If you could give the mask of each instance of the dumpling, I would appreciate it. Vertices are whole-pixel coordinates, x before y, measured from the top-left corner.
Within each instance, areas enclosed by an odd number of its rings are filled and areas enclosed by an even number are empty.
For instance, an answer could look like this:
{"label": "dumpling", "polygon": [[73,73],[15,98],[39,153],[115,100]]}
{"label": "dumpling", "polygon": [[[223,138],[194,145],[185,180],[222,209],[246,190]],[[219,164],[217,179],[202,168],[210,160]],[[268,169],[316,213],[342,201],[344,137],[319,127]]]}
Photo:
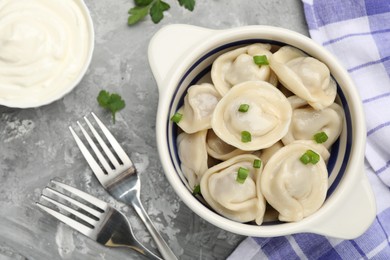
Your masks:
{"label": "dumpling", "polygon": [[[300,142],[294,142],[285,146],[273,155],[265,166],[261,176],[260,184],[262,192],[268,203],[279,212],[279,220],[289,222],[298,221],[316,212],[322,205],[325,200],[328,186],[328,174],[325,162],[319,152],[315,150],[314,146]],[[313,151],[319,155],[319,161],[313,165],[312,163],[304,164],[299,158],[309,150]]]}
{"label": "dumpling", "polygon": [[184,132],[178,135],[177,140],[178,153],[181,164],[181,168],[183,173],[187,180],[190,189],[193,190],[194,187],[199,184],[202,176],[208,168],[208,156],[206,146],[206,140],[207,130],[205,130],[192,134],[188,134]]}
{"label": "dumpling", "polygon": [[210,156],[216,159],[223,160],[227,160],[235,156],[246,153],[246,152],[239,149],[226,143],[217,136],[212,129],[210,129],[207,134],[206,145],[208,153]]}
{"label": "dumpling", "polygon": [[277,78],[271,72],[269,65],[258,65],[254,62],[253,57],[265,55],[269,59],[272,54],[270,51],[272,45],[257,43],[251,45],[239,48],[225,53],[219,56],[213,63],[211,73],[212,80],[217,90],[223,97],[233,86],[246,81],[254,81],[258,80],[267,81],[269,80],[277,84]]}
{"label": "dumpling", "polygon": [[277,142],[271,146],[265,149],[263,149],[260,157],[263,163],[266,164],[273,155],[284,146],[283,142],[281,141],[279,141]]}
{"label": "dumpling", "polygon": [[271,70],[270,77],[269,76],[268,80],[264,80],[266,81],[273,85],[273,86],[278,87],[279,83],[277,75]]}
{"label": "dumpling", "polygon": [[308,56],[296,48],[289,46],[283,46],[271,56],[269,63],[271,68],[277,75],[279,80],[282,84],[296,95],[305,100],[316,110],[321,110],[331,105],[335,99],[337,90],[335,82],[330,75],[330,71],[326,65],[317,59]]}
{"label": "dumpling", "polygon": [[283,143],[286,145],[296,140],[312,140],[314,135],[320,132],[325,132],[328,137],[327,141],[322,144],[329,149],[339,136],[343,127],[343,110],[341,106],[336,103],[334,103],[328,107],[318,111],[309,106],[306,101],[296,96],[292,96],[287,99],[289,100],[293,110],[293,115],[289,130],[286,135],[282,139]]}
{"label": "dumpling", "polygon": [[[262,224],[266,203],[260,189],[258,182],[263,168],[262,163],[258,169],[253,167],[254,161],[260,158],[250,154],[244,154],[232,158],[215,166],[206,171],[201,180],[200,186],[202,195],[211,208],[220,214],[230,219],[240,222],[249,222],[254,220],[258,225]],[[237,182],[237,175],[240,167],[244,168],[248,170],[248,176],[243,183]]]}
{"label": "dumpling", "polygon": [[177,112],[183,115],[181,120],[177,123],[180,128],[187,133],[191,134],[203,130],[211,128],[211,117],[215,107],[221,97],[212,84],[207,83],[203,83],[203,84],[191,86],[188,90],[184,100],[184,104]]}
{"label": "dumpling", "polygon": [[[269,147],[278,141],[287,133],[291,119],[292,111],[291,106],[286,97],[276,88],[268,82],[260,81],[249,81],[237,85],[233,88],[220,100],[215,109],[212,118],[211,124],[215,134],[225,142],[235,147],[245,151],[254,151]],[[247,112],[240,112],[239,110],[242,105],[246,106]]]}

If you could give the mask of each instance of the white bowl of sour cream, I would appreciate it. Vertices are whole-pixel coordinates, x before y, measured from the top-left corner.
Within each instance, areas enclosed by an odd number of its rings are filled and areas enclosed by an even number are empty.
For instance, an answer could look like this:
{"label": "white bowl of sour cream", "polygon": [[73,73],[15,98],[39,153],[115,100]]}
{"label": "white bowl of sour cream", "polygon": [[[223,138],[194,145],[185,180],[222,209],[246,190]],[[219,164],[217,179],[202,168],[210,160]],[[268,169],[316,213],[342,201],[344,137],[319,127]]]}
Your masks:
{"label": "white bowl of sour cream", "polygon": [[37,107],[48,104],[61,98],[68,93],[79,83],[86,72],[91,60],[94,47],[94,31],[91,17],[85,3],[81,0],[1,0],[0,6],[0,105],[21,108]]}
{"label": "white bowl of sour cream", "polygon": [[[376,210],[374,197],[363,168],[366,131],[361,101],[349,75],[336,59],[326,50],[307,37],[289,30],[267,26],[251,26],[222,30],[213,30],[187,25],[171,25],[163,28],[152,38],[148,49],[149,62],[159,90],[159,102],[156,123],[156,137],[160,159],[167,178],[175,191],[185,204],[201,217],[214,225],[231,232],[247,236],[270,237],[306,232],[346,239],[356,238],[368,229],[375,217]],[[191,127],[202,128],[193,133],[187,130],[184,124],[192,124],[191,119],[177,125],[172,121],[172,117],[185,105],[191,102],[189,95],[195,92],[193,86],[205,82],[209,83],[200,87],[209,94],[216,92],[209,89],[211,81],[217,86],[212,73],[216,71],[215,61],[224,54],[252,44],[268,44],[277,50],[285,46],[292,47],[325,64],[328,68],[328,76],[335,80],[337,95],[336,100],[343,113],[342,132],[328,152],[329,158],[323,160],[321,171],[326,172],[327,182],[325,186],[309,188],[299,185],[312,178],[309,173],[308,179],[299,177],[299,172],[290,171],[288,166],[282,172],[287,174],[286,182],[274,187],[282,188],[287,187],[287,193],[292,191],[299,196],[306,191],[325,188],[324,203],[314,213],[287,220],[281,214],[285,208],[279,208],[279,220],[271,218],[269,222],[265,216],[261,225],[255,223],[244,216],[240,222],[235,219],[241,210],[246,214],[252,199],[259,197],[259,192],[263,192],[274,183],[264,188],[261,183],[266,180],[261,177],[254,182],[245,180],[235,181],[239,174],[234,168],[231,179],[219,178],[228,174],[236,162],[244,161],[248,177],[248,169],[255,168],[256,154],[245,155],[242,151],[232,159],[221,163],[209,161],[213,155],[207,150],[208,155],[196,152],[205,148],[202,125],[197,123]],[[253,93],[261,96],[273,86],[263,83],[244,82],[234,86],[221,98],[227,102],[219,101],[212,115],[211,126],[215,133],[222,135],[216,131],[223,122],[215,124],[215,114],[221,103],[230,107],[233,101],[225,99],[237,92],[247,90],[247,85],[262,85]],[[272,166],[284,161],[284,157],[299,146],[294,144],[287,149],[287,144],[277,152],[266,163],[265,152],[258,156],[264,161],[264,169],[258,166],[259,176]],[[204,170],[200,178],[200,188],[213,185],[214,192],[199,190],[204,199],[193,195],[195,179],[188,178],[192,172]],[[240,113],[235,110],[225,110],[221,117],[235,120],[231,115]],[[259,99],[253,95],[242,96],[251,105]],[[304,168],[300,161],[295,159],[291,165],[298,165],[298,169]],[[241,183],[247,184],[253,191],[250,195]],[[278,104],[263,109],[277,110]],[[261,105],[272,100],[262,97]],[[192,164],[192,169],[183,164],[184,160]],[[180,147],[183,142],[188,146],[180,151]],[[183,130],[187,136],[182,138]],[[220,193],[229,198],[220,197]],[[297,189],[292,187],[297,182]],[[245,142],[241,134],[241,142]],[[228,67],[222,66],[222,71]],[[320,97],[319,102],[325,101]],[[205,181],[206,176],[211,179]],[[247,196],[250,200],[244,201]],[[284,201],[278,201],[283,205]]]}

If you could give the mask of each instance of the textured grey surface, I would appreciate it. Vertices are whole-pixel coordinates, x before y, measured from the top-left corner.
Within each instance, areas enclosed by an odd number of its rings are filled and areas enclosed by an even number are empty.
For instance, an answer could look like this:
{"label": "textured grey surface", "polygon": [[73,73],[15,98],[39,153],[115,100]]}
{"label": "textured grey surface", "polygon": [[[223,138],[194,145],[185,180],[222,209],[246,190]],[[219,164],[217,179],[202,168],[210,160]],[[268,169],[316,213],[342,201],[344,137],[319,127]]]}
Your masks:
{"label": "textured grey surface", "polygon": [[[132,209],[114,200],[101,188],[72,139],[68,127],[92,110],[106,123],[131,157],[140,173],[142,181],[141,198],[148,213],[179,259],[225,259],[244,237],[224,231],[206,222],[190,211],[176,195],[164,176],[158,157],[155,136],[155,118],[158,100],[157,88],[147,61],[147,48],[149,40],[157,30],[168,24],[183,23],[218,29],[256,24],[278,26],[294,30],[307,35],[307,29],[303,16],[302,3],[297,0],[228,0],[197,0],[195,9],[192,13],[179,6],[176,1],[170,0],[171,7],[160,24],[154,25],[149,18],[134,27],[127,27],[127,11],[134,3],[130,0],[86,0],[95,26],[96,44],[90,68],[80,84],[67,96],[49,105],[33,109],[15,109],[0,106],[0,259],[140,259],[136,252],[120,249],[107,249],[86,238],[37,209],[34,203],[39,197],[42,188],[54,177],[61,177],[68,183],[97,196],[119,208],[128,216],[138,238],[150,248],[155,248],[148,233]],[[96,97],[101,89],[120,93],[127,103],[127,107],[118,114],[116,125],[112,124],[110,115],[97,106]]]}

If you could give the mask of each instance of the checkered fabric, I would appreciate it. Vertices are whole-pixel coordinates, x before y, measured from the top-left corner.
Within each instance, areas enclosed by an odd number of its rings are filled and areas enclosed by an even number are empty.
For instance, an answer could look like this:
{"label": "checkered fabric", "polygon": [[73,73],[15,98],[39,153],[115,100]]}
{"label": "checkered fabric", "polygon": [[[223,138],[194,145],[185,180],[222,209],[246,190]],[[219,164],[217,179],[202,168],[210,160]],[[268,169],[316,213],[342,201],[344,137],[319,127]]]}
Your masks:
{"label": "checkered fabric", "polygon": [[353,240],[344,240],[312,234],[305,233],[282,237],[266,238],[247,237],[230,255],[229,260],[276,259],[390,259],[390,144],[390,0],[303,0],[303,3],[306,19],[312,39],[322,45],[336,56],[350,74],[357,88],[362,100],[366,118],[367,132],[367,142],[365,156],[365,169],[376,198],[377,208],[377,216],[370,228],[361,236]]}

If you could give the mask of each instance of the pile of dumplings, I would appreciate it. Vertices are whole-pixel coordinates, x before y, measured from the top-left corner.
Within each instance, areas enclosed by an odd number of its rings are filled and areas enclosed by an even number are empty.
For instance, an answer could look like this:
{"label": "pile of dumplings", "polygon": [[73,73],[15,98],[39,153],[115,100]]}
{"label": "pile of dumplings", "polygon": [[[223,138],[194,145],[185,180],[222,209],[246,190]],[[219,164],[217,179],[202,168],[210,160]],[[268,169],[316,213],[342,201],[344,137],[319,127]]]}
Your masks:
{"label": "pile of dumplings", "polygon": [[[327,66],[320,61],[291,46],[276,47],[269,44],[256,43],[229,51],[217,57],[211,67],[211,82],[194,85],[189,87],[185,96],[183,106],[178,109],[179,120],[175,121],[180,129],[176,140],[181,167],[190,189],[198,191],[208,205],[221,215],[238,222],[254,222],[259,225],[266,221],[267,212],[276,212],[276,219],[285,222],[296,222],[316,212],[324,203],[328,187],[328,173],[326,165],[332,144],[337,140],[343,127],[344,113],[342,107],[335,102],[337,87]],[[301,158],[309,150],[319,157],[312,163],[303,162]],[[312,137],[319,133],[326,134],[327,140],[319,142]],[[260,65],[254,61],[258,55],[265,61]],[[244,171],[244,179],[239,172]]]}

